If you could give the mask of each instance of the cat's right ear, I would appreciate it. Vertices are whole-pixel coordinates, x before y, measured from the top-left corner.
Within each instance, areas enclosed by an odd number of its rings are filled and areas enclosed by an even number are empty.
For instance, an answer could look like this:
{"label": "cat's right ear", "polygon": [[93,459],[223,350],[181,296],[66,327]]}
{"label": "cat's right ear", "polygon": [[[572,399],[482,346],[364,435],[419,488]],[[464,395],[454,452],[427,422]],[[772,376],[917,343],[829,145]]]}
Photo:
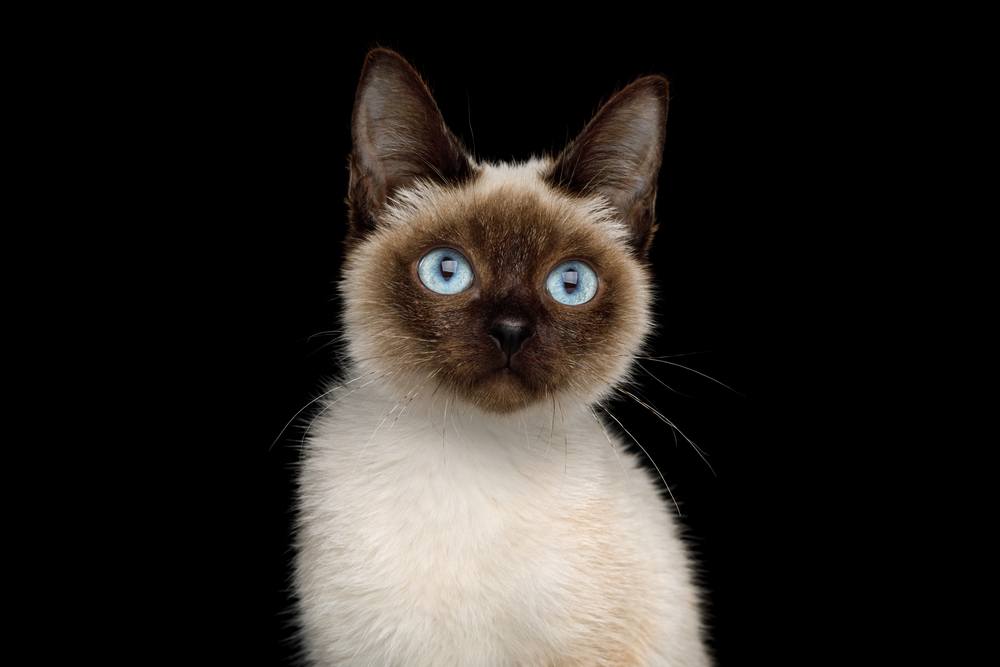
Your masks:
{"label": "cat's right ear", "polygon": [[374,49],[367,54],[356,95],[352,123],[353,150],[349,159],[350,181],[348,193],[349,219],[348,242],[362,238],[375,228],[381,211],[395,191],[421,180],[439,183],[461,182],[473,176],[474,167],[459,141],[447,128],[437,105],[426,86],[412,66],[396,52],[385,49]]}
{"label": "cat's right ear", "polygon": [[654,75],[640,78],[620,91],[602,107],[582,132],[556,159],[547,177],[549,183],[567,192],[580,195],[601,195],[614,207],[630,232],[632,249],[638,256],[646,257],[656,228],[655,209],[659,169],[661,164],[668,104],[668,82],[664,77]]}

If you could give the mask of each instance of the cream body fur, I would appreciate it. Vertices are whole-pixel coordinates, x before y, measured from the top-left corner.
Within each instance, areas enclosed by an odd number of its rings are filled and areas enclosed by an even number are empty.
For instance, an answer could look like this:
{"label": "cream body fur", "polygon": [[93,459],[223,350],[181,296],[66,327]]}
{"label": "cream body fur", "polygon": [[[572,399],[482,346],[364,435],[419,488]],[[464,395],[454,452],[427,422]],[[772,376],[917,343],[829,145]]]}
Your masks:
{"label": "cream body fur", "polygon": [[[696,586],[672,511],[651,476],[597,412],[626,381],[651,329],[652,280],[646,256],[656,226],[653,214],[667,103],[667,81],[655,76],[641,78],[615,95],[561,155],[516,165],[475,161],[447,129],[425,85],[401,56],[378,49],[368,56],[356,99],[349,204],[348,244],[340,287],[347,360],[344,379],[328,392],[310,428],[300,474],[296,574],[304,655],[312,665],[581,665],[707,666]],[[581,274],[594,276],[587,299],[573,300]],[[462,265],[469,281],[450,291],[443,286]]]}
{"label": "cream body fur", "polygon": [[415,400],[397,420],[393,412],[399,398],[382,392],[379,384],[360,379],[330,397],[334,403],[315,425],[304,464],[301,482],[302,523],[298,575],[307,654],[316,665],[707,665],[708,661],[701,642],[697,598],[683,544],[668,508],[649,475],[611,432],[607,434],[587,408],[565,408],[565,415],[545,405],[513,416],[487,416],[447,404],[444,399]]}

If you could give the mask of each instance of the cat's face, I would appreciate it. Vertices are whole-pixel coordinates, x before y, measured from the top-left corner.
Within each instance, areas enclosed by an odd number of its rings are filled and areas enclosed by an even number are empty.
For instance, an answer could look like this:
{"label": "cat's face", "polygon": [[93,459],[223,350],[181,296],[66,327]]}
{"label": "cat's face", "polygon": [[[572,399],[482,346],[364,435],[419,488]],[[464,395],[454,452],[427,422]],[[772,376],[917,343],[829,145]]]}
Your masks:
{"label": "cat's face", "polygon": [[445,127],[426,88],[405,61],[388,51],[369,54],[355,107],[351,194],[351,225],[342,288],[349,353],[362,370],[379,377],[406,396],[448,393],[488,411],[504,414],[559,395],[590,403],[624,378],[649,329],[650,282],[644,259],[654,228],[653,207],[666,107],[665,81],[648,77],[619,93],[560,157],[513,165],[475,164]]}

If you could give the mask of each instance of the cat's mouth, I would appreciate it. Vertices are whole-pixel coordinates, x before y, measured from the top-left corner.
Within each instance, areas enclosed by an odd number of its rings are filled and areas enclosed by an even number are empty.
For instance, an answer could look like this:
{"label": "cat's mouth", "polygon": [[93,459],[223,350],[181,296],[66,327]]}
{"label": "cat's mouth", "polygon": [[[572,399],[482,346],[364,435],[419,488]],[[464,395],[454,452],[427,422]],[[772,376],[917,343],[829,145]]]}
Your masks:
{"label": "cat's mouth", "polygon": [[489,412],[510,413],[545,399],[548,394],[559,389],[564,380],[559,368],[553,362],[552,355],[541,344],[544,338],[532,336],[525,338],[526,343],[514,349],[503,345],[504,341],[501,335],[501,340],[472,349],[464,348],[461,355],[454,358],[440,360],[439,365],[457,395],[471,404]]}
{"label": "cat's mouth", "polygon": [[526,380],[522,372],[513,366],[509,362],[505,365],[500,366],[491,372],[488,376],[514,381],[514,380],[522,382]]}
{"label": "cat's mouth", "polygon": [[544,397],[545,385],[530,366],[516,360],[512,363],[501,363],[481,375],[473,390],[477,404],[490,410],[503,413],[516,411]]}
{"label": "cat's mouth", "polygon": [[516,355],[512,357],[507,357],[505,361],[500,363],[491,373],[502,377],[513,378],[527,382],[531,380],[531,366],[523,359],[522,355]]}

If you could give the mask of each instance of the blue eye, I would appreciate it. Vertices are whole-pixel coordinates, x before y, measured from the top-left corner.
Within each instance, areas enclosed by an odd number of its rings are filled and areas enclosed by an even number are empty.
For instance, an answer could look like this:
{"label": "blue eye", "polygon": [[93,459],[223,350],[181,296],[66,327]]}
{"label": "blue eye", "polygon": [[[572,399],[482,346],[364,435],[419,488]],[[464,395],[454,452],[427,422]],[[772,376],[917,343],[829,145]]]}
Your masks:
{"label": "blue eye", "polygon": [[564,263],[555,268],[549,275],[546,281],[546,288],[555,300],[566,305],[574,306],[583,304],[591,300],[597,292],[598,284],[597,274],[586,264],[580,261],[573,260]]}
{"label": "blue eye", "polygon": [[462,254],[452,248],[438,248],[427,253],[420,261],[417,268],[420,280],[428,289],[441,294],[455,294],[464,290],[472,283],[474,276],[471,265]]}

